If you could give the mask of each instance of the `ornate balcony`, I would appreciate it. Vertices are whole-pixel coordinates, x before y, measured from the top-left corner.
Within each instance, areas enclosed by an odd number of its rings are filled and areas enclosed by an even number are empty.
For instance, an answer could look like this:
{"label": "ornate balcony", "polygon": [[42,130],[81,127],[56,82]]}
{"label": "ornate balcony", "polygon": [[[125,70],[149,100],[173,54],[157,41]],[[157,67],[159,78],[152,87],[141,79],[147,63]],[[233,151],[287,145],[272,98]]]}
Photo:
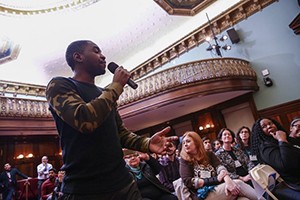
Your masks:
{"label": "ornate balcony", "polygon": [[[194,96],[216,94],[231,91],[241,91],[252,92],[258,90],[256,79],[256,74],[249,62],[241,59],[231,58],[220,58],[216,59],[211,59],[195,61],[170,68],[137,81],[139,86],[135,91],[129,87],[125,87],[123,93],[120,97],[118,102],[120,111],[124,117],[143,112],[154,107],[160,107],[164,105],[188,99]],[[51,117],[45,98],[45,87],[43,86],[3,81],[0,81],[0,104],[1,106],[0,117],[19,117],[46,118]]]}

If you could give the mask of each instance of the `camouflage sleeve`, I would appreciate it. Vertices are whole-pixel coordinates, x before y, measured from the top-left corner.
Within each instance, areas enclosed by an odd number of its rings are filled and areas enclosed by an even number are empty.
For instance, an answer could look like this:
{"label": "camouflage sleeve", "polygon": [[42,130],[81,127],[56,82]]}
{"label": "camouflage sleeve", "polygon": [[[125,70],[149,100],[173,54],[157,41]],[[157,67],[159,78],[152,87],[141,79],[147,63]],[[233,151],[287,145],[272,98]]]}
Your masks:
{"label": "camouflage sleeve", "polygon": [[117,83],[112,83],[104,90],[100,96],[93,100],[87,103],[77,94],[76,89],[71,81],[65,78],[55,78],[51,80],[46,89],[46,97],[49,104],[57,115],[68,124],[75,129],[83,133],[88,133],[93,132],[96,128],[100,126],[109,113],[114,107],[119,96],[122,93],[123,89],[121,85]]}
{"label": "camouflage sleeve", "polygon": [[125,148],[127,148],[140,151],[143,152],[148,152],[149,150],[149,146],[150,138],[146,137],[139,136],[130,131],[125,127],[123,122],[119,114],[117,114],[117,124],[119,128],[119,135],[121,143],[121,145]]}

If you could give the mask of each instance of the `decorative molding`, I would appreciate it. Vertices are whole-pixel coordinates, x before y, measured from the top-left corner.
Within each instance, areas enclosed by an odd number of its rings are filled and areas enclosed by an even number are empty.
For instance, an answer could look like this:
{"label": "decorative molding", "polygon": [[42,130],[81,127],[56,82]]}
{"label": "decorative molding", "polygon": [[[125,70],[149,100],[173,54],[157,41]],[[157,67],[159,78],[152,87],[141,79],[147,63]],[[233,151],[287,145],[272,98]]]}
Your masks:
{"label": "decorative molding", "polygon": [[13,118],[17,117],[18,118],[51,118],[52,116],[49,110],[48,109],[48,104],[46,101],[40,100],[21,99],[13,98],[8,98],[10,97],[2,98],[1,96],[0,100],[0,104],[1,108],[0,113],[0,118],[2,117],[9,118],[9,117]]}
{"label": "decorative molding", "polygon": [[210,5],[217,0],[154,0],[157,4],[161,6],[168,14],[172,15],[176,15],[193,16],[198,13],[206,7]]}
{"label": "decorative molding", "polygon": [[127,86],[126,86],[121,96],[119,97],[118,108],[123,120],[125,121],[140,115],[144,115],[157,109],[176,104],[180,102],[184,102],[214,95],[230,92],[236,92],[240,94],[252,93],[258,90],[257,77],[249,62],[244,60],[233,58],[217,58],[215,59],[211,59],[196,61],[173,67],[147,77],[137,82],[139,86],[135,91]]}
{"label": "decorative molding", "polygon": [[7,1],[2,1],[0,4],[0,14],[2,15],[13,16],[27,16],[43,14],[55,12],[59,12],[72,9],[74,10],[78,10],[86,7],[98,2],[99,0],[80,0],[76,1],[72,0],[42,0],[44,1],[37,0],[34,2],[31,1],[31,4],[28,4],[28,1],[25,0],[21,1],[17,1],[5,0]]}
{"label": "decorative molding", "polygon": [[18,44],[14,44],[14,42],[7,38],[3,38],[1,39],[0,40],[0,44],[3,46],[0,46],[0,65],[7,62],[14,60],[18,57],[20,50],[20,45]]}
{"label": "decorative molding", "polygon": [[[175,58],[204,42],[206,37],[212,35],[211,30],[208,23],[206,23],[188,35],[173,44],[138,66],[132,70],[133,79],[136,80],[143,77],[143,76]],[[241,21],[247,18],[271,4],[279,0],[244,0],[234,6],[223,13],[222,13],[213,19],[211,19],[211,23],[213,27],[215,34],[218,34]]]}
{"label": "decorative molding", "polygon": [[[234,80],[240,80],[245,84],[241,87],[253,90],[259,89],[256,83],[257,77],[249,62],[241,59],[231,58],[216,58],[196,61],[173,67],[160,72],[138,81],[139,87],[135,90],[133,90],[127,86],[124,89],[124,91],[120,97],[118,102],[120,109],[132,104],[134,102],[147,101],[147,98],[153,98],[175,90],[179,90],[185,87],[200,85],[206,85],[207,83],[218,82],[222,83],[225,81],[234,82]],[[48,118],[52,116],[48,109],[48,105],[45,99],[45,86],[18,83],[14,82],[0,81],[0,104],[1,108],[0,113],[0,117],[39,118]],[[204,91],[199,90],[197,93],[205,92],[216,93],[220,92],[220,89],[210,87]],[[44,98],[42,99],[34,99],[39,96]],[[240,90],[239,83],[236,83],[235,87],[239,87]],[[232,87],[232,91],[237,88]],[[13,94],[12,96],[8,96],[7,94]]]}
{"label": "decorative molding", "polygon": [[12,96],[16,98],[22,95],[29,98],[44,97],[45,97],[45,86],[39,85],[21,83],[8,81],[0,80],[0,97],[4,97],[8,95]]}
{"label": "decorative molding", "polygon": [[145,100],[149,96],[161,95],[172,90],[176,90],[190,84],[202,84],[207,82],[223,80],[225,79],[230,80],[236,79],[251,80],[256,82],[257,79],[255,71],[252,68],[249,62],[245,60],[233,58],[216,58],[214,59],[209,59],[196,61],[172,67],[143,79],[137,82],[139,86],[136,90],[133,90],[127,86],[124,89],[124,91],[120,97],[118,103],[121,107],[124,105],[141,100]]}

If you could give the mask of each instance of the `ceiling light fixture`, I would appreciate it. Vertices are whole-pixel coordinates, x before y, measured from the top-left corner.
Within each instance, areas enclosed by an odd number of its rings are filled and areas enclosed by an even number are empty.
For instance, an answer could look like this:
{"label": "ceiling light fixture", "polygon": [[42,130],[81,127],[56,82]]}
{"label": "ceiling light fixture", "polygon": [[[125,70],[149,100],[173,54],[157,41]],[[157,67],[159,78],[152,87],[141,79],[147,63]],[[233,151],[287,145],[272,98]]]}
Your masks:
{"label": "ceiling light fixture", "polygon": [[219,42],[223,42],[228,39],[228,36],[226,35],[221,36],[218,40],[218,38],[215,34],[210,20],[207,13],[206,14],[208,21],[210,29],[212,34],[212,38],[209,36],[206,37],[206,41],[210,44],[209,45],[206,49],[208,51],[214,52],[220,57],[222,57],[221,49],[222,51],[222,49],[226,51],[229,50],[231,50],[231,46],[227,44],[225,44],[221,46],[220,47]]}

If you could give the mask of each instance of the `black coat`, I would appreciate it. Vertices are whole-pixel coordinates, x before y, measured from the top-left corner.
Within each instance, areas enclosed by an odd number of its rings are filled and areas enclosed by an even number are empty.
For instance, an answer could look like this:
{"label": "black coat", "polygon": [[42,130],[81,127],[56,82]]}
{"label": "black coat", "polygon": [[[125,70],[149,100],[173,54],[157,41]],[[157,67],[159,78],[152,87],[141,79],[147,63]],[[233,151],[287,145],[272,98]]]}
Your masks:
{"label": "black coat", "polygon": [[[26,179],[29,177],[19,171],[17,168],[11,168],[10,174],[11,176],[12,185],[15,187],[17,186],[17,179],[16,177],[17,175],[25,179]],[[6,172],[7,171],[3,171],[0,176],[0,186],[3,190],[3,187],[6,188],[10,187],[9,186],[9,178]]]}
{"label": "black coat", "polygon": [[[158,161],[152,157],[150,155],[150,159],[148,161],[140,163],[141,172],[145,178],[162,191],[166,193],[171,193],[168,188],[165,187],[159,180],[156,176],[157,175],[158,175],[162,167]],[[135,179],[136,179],[133,173],[130,171]],[[127,167],[129,168],[128,165]]]}

